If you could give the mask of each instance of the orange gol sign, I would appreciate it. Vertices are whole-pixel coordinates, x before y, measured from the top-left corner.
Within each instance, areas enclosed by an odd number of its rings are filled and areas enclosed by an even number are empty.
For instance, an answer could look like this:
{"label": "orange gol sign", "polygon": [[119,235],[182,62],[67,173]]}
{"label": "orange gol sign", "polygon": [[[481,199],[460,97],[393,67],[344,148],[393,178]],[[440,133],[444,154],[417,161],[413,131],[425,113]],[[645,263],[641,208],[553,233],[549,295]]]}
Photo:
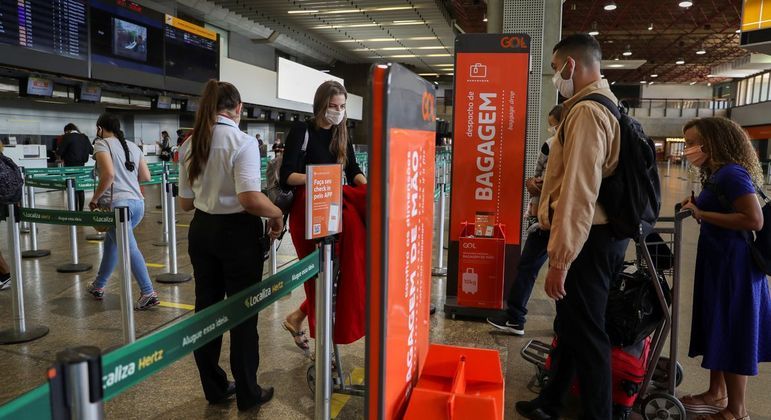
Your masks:
{"label": "orange gol sign", "polygon": [[330,165],[309,165],[306,169],[307,178],[306,209],[306,227],[305,238],[309,240],[319,239],[337,234],[342,231],[342,165],[334,164]]}

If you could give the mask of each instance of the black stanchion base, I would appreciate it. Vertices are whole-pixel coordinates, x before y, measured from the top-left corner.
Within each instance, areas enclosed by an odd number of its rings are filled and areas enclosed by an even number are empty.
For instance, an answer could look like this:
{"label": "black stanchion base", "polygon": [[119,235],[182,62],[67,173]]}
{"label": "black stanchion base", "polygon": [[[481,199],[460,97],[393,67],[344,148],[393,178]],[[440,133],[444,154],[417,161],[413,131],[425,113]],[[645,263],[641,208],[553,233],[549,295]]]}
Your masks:
{"label": "black stanchion base", "polygon": [[505,310],[501,309],[494,309],[470,307],[462,306],[458,305],[456,296],[447,296],[444,308],[444,313],[447,318],[456,319],[456,317],[461,317],[473,320],[483,321],[487,318],[501,315],[505,313]]}
{"label": "black stanchion base", "polygon": [[92,264],[80,263],[75,264],[73,263],[67,263],[69,264],[64,264],[57,267],[56,271],[60,273],[75,273],[84,272],[88,271],[92,269]]}
{"label": "black stanchion base", "polygon": [[155,278],[156,282],[161,283],[173,284],[176,283],[181,283],[189,281],[192,279],[192,275],[184,273],[178,273],[174,274],[170,273],[166,273],[160,275]]}
{"label": "black stanchion base", "polygon": [[23,343],[35,340],[49,334],[49,328],[44,326],[28,326],[25,332],[19,332],[12,329],[0,331],[0,345]]}
{"label": "black stanchion base", "polygon": [[168,242],[166,241],[155,241],[151,244],[154,246],[162,247],[166,247],[168,244]]}
{"label": "black stanchion base", "polygon": [[26,234],[31,232],[31,229],[29,228],[21,228],[19,233]]}
{"label": "black stanchion base", "polygon": [[86,240],[93,241],[104,241],[105,238],[105,234],[103,233],[96,233],[94,234],[89,234],[85,236]]}
{"label": "black stanchion base", "polygon": [[30,250],[22,251],[21,255],[23,259],[24,258],[38,258],[48,256],[52,253],[51,252],[50,250],[42,249],[38,249],[36,250]]}
{"label": "black stanchion base", "polygon": [[446,277],[447,275],[447,269],[445,268],[433,268],[432,271],[432,276],[435,277]]}
{"label": "black stanchion base", "polygon": [[162,209],[162,205],[156,205],[155,208],[158,209]]}

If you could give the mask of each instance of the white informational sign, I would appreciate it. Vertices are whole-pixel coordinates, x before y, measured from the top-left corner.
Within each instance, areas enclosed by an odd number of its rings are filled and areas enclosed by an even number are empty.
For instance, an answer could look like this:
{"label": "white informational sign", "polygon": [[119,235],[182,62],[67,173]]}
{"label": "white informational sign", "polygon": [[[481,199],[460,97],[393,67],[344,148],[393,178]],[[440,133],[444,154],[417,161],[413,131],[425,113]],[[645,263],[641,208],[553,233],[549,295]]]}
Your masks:
{"label": "white informational sign", "polygon": [[278,58],[278,81],[277,98],[308,104],[312,104],[315,93],[318,87],[327,80],[335,80],[344,85],[344,80],[340,78],[314,69],[283,58]]}

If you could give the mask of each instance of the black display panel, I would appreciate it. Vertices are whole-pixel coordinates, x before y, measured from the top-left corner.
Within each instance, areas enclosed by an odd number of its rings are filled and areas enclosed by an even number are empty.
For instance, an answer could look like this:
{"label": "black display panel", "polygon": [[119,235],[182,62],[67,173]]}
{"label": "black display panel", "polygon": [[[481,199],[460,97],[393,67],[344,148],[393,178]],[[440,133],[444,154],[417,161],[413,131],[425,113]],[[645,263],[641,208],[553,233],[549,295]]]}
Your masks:
{"label": "black display panel", "polygon": [[163,88],[163,18],[163,14],[127,0],[117,0],[107,1],[91,0],[90,14],[92,78],[106,80],[156,88]]}
{"label": "black display panel", "polygon": [[217,33],[173,16],[166,15],[164,35],[165,41],[165,59],[166,89],[195,94],[200,93],[206,80],[219,78],[219,39]]}
{"label": "black display panel", "polygon": [[32,69],[88,77],[88,28],[87,23],[88,9],[86,0],[0,0],[0,63]]}

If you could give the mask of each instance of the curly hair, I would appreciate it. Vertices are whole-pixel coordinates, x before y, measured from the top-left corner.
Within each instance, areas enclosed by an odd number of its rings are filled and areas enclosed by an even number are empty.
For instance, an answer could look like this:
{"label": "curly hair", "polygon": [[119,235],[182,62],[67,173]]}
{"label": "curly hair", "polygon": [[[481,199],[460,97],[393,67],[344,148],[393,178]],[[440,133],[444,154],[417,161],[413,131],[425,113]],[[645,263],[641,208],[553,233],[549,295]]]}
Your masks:
{"label": "curly hair", "polygon": [[683,128],[683,132],[695,127],[702,141],[703,151],[709,156],[711,165],[705,165],[700,168],[700,174],[702,183],[706,182],[713,173],[713,168],[732,163],[738,164],[747,170],[755,184],[763,185],[763,172],[757,155],[746,132],[734,121],[720,117],[708,117],[689,121]]}

